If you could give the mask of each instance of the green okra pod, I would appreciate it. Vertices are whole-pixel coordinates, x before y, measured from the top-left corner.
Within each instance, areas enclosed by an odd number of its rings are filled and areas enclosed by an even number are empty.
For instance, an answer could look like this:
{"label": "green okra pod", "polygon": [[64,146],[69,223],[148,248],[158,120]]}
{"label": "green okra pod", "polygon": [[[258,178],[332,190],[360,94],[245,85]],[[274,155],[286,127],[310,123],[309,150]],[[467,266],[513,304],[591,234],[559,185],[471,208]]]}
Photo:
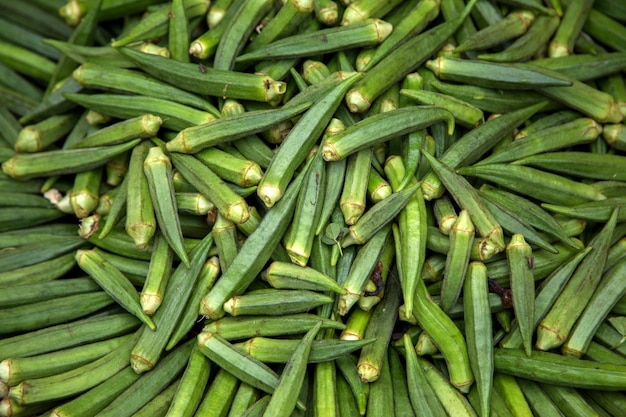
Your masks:
{"label": "green okra pod", "polygon": [[75,112],[52,116],[36,124],[24,127],[19,133],[14,146],[17,152],[38,152],[46,148],[66,135],[72,128],[79,117]]}
{"label": "green okra pod", "polygon": [[519,234],[514,234],[506,250],[507,257],[509,264],[510,273],[511,289],[513,296],[513,305],[523,344],[524,349],[527,355],[530,356],[532,347],[532,336],[534,332],[535,324],[535,292],[533,274],[529,259],[532,259],[532,251],[529,245],[525,241],[523,235]]}
{"label": "green okra pod", "polygon": [[448,132],[452,133],[454,129],[454,119],[451,113],[443,108],[427,106],[422,107],[414,106],[409,106],[368,117],[347,128],[343,131],[326,139],[323,145],[323,156],[326,161],[334,161],[342,159],[357,151],[386,141],[394,137],[425,128],[437,122],[445,121],[448,126]]}
{"label": "green okra pod", "polygon": [[90,134],[69,148],[86,148],[98,146],[105,146],[123,143],[136,138],[148,138],[156,135],[163,122],[160,117],[151,114],[147,114],[138,117],[119,122]]}
{"label": "green okra pod", "polygon": [[460,52],[481,50],[488,49],[524,34],[532,24],[535,19],[535,13],[529,10],[519,9],[521,10],[514,10],[496,23],[486,27],[471,36],[456,47],[455,51]]}
{"label": "green okra pod", "polygon": [[24,180],[44,176],[68,174],[88,170],[103,165],[109,160],[122,153],[132,148],[140,142],[140,140],[134,140],[124,144],[105,147],[100,147],[76,150],[58,150],[28,154],[18,154],[2,164],[2,169],[5,174],[15,179]]}
{"label": "green okra pod", "polygon": [[190,267],[188,255],[184,247],[182,232],[176,204],[175,195],[172,179],[172,165],[169,159],[160,147],[156,146],[149,149],[143,163],[143,169],[154,208],[155,215],[159,229],[162,235],[185,265],[189,268]]}
{"label": "green okra pod", "polygon": [[222,179],[198,159],[191,155],[186,155],[173,152],[170,156],[173,162],[174,167],[203,195],[213,203],[221,214],[227,219],[237,224],[245,222],[249,218],[248,206],[245,200],[230,189]]}
{"label": "green okra pod", "polygon": [[353,87],[346,95],[346,103],[352,112],[363,112],[368,110],[374,100],[389,87],[420,66],[453,35],[463,22],[476,2],[471,0],[461,14],[454,19],[437,26],[430,30],[412,38],[398,47],[367,72],[365,76],[358,82]]}
{"label": "green okra pod", "polygon": [[151,146],[151,142],[142,142],[135,147],[132,151],[129,164],[128,179],[125,229],[127,233],[134,241],[137,248],[145,250],[148,244],[155,232],[157,226],[154,211],[154,205],[150,193],[148,180],[144,173],[144,162]]}
{"label": "green okra pod", "polygon": [[232,297],[223,304],[223,309],[232,316],[266,314],[275,315],[302,313],[321,305],[333,302],[333,298],[313,291],[305,290],[290,290],[264,289]]}
{"label": "green okra pod", "polygon": [[149,315],[153,315],[161,304],[164,294],[171,272],[173,260],[173,253],[166,239],[159,233],[155,238],[154,244],[151,256],[149,268],[146,275],[146,279],[140,294],[140,303],[143,311]]}
{"label": "green okra pod", "polygon": [[241,63],[266,59],[297,58],[335,52],[346,49],[376,45],[382,42],[392,31],[391,25],[379,19],[367,19],[367,20],[346,26],[323,29],[309,33],[295,35],[275,41],[261,48],[237,57],[236,62]]}
{"label": "green okra pod", "polygon": [[157,363],[171,335],[183,312],[185,304],[191,295],[192,289],[212,243],[213,237],[209,234],[190,251],[190,270],[181,263],[172,274],[168,282],[162,304],[152,318],[157,328],[154,332],[144,325],[137,342],[132,349],[130,356],[131,367],[138,373],[142,373],[153,368]]}
{"label": "green okra pod", "polygon": [[188,52],[190,31],[189,23],[190,23],[186,15],[185,4],[184,0],[174,0],[171,5],[171,9],[168,15],[169,19],[168,41],[168,45],[172,60],[173,59],[182,62],[189,62],[189,56]]}
{"label": "green okra pod", "polygon": [[541,350],[547,350],[562,345],[566,340],[573,326],[592,296],[599,283],[606,259],[611,236],[617,220],[617,209],[615,209],[609,220],[600,232],[596,234],[589,244],[593,249],[582,261],[555,302],[537,328],[537,338],[536,347]]}
{"label": "green okra pod", "polygon": [[201,314],[205,314],[213,319],[217,319],[224,315],[223,303],[233,296],[242,292],[253,280],[258,273],[262,270],[264,265],[270,257],[275,245],[279,242],[287,228],[287,221],[294,211],[299,189],[303,181],[302,173],[292,182],[279,206],[269,211],[255,230],[246,240],[239,253],[223,276],[203,299],[200,309]]}
{"label": "green okra pod", "polygon": [[424,90],[402,89],[400,94],[415,100],[425,105],[439,106],[448,110],[453,114],[456,122],[465,127],[470,128],[475,127],[483,122],[484,119],[483,112],[479,109],[467,103],[453,97],[443,94]]}
{"label": "green okra pod", "polygon": [[[235,396],[240,383],[239,379],[223,369],[219,369],[211,385],[208,389],[203,399],[198,408],[197,413],[201,415],[209,413],[218,413],[224,415],[228,412]],[[267,397],[269,401],[269,394]]]}
{"label": "green okra pod", "polygon": [[120,305],[143,322],[153,330],[155,329],[154,323],[143,311],[139,302],[139,295],[128,279],[117,269],[111,264],[104,259],[94,250],[79,250],[76,254],[77,264],[84,270]]}
{"label": "green okra pod", "polygon": [[442,282],[440,306],[443,310],[447,312],[453,307],[460,295],[468,266],[474,237],[474,226],[466,209],[462,210],[459,215],[450,232],[450,248],[446,257],[446,265]]}
{"label": "green okra pod", "polygon": [[273,287],[279,289],[301,289],[317,291],[332,291],[341,294],[343,289],[334,279],[311,267],[301,266],[285,262],[274,261],[270,265],[262,274],[262,278],[268,282]]}

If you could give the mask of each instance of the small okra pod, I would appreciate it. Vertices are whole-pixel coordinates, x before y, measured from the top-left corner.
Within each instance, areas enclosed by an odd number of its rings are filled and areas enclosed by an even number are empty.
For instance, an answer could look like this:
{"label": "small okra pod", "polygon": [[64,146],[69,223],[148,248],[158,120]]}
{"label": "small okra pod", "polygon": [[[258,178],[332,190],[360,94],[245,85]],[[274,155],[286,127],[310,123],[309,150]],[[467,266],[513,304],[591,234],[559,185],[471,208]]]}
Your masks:
{"label": "small okra pod", "polygon": [[551,58],[570,55],[573,53],[576,39],[579,35],[589,15],[594,2],[586,0],[577,2],[569,2],[558,28],[548,47],[548,54]]}
{"label": "small okra pod", "polygon": [[317,101],[307,110],[293,127],[285,138],[271,162],[258,186],[257,193],[267,207],[272,207],[282,196],[297,167],[301,164],[330,121],[345,94],[346,90],[361,76],[357,74],[353,74],[334,87],[324,98]]}
{"label": "small okra pod", "polygon": [[439,350],[435,344],[432,338],[426,332],[422,331],[419,335],[417,341],[415,345],[415,351],[418,356],[433,355],[439,353]]}
{"label": "small okra pod", "polygon": [[343,289],[335,280],[311,267],[299,266],[291,263],[275,261],[262,273],[262,278],[268,282],[273,288],[282,289],[299,289],[317,291],[332,291],[341,294]]}
{"label": "small okra pod", "polygon": [[368,19],[361,22],[345,26],[323,29],[311,32],[294,35],[275,41],[257,50],[241,55],[236,59],[236,63],[246,63],[263,59],[299,58],[334,52],[347,49],[368,46],[373,46],[379,44],[391,33],[392,29],[390,24],[379,19]]}
{"label": "small okra pod", "polygon": [[151,146],[151,142],[142,142],[133,149],[129,165],[127,195],[127,212],[125,226],[126,233],[134,239],[137,248],[141,249],[145,249],[155,232],[157,226],[154,211],[153,201],[151,197],[148,180],[144,173],[144,162]]}
{"label": "small okra pod", "polygon": [[626,31],[620,22],[615,20],[603,13],[592,8],[589,12],[588,17],[583,26],[583,30],[595,39],[617,51],[625,52],[626,50],[623,45],[623,42],[626,38]]}
{"label": "small okra pod", "polygon": [[549,417],[558,417],[563,415],[560,409],[544,389],[542,385],[527,379],[520,378],[516,380],[526,399],[532,411],[538,415]]}
{"label": "small okra pod", "polygon": [[99,192],[102,174],[102,167],[97,167],[90,170],[81,172],[76,174],[73,188],[69,194],[71,207],[76,217],[83,219],[90,215],[98,206]]}
{"label": "small okra pod", "polygon": [[150,400],[133,415],[135,417],[148,417],[160,415],[165,415],[176,393],[180,379],[173,382],[166,388]]}
{"label": "small okra pod", "polygon": [[486,259],[502,251],[505,247],[502,229],[485,206],[477,191],[462,177],[458,175],[449,167],[438,161],[430,155],[424,154],[436,174],[458,204],[463,209],[467,210],[473,223],[483,238],[481,241],[481,255],[482,259]]}
{"label": "small okra pod", "polygon": [[174,165],[183,176],[203,195],[213,203],[221,214],[227,219],[237,224],[245,222],[249,216],[247,204],[243,198],[230,189],[221,178],[194,156],[181,154],[175,152],[170,155]]}
{"label": "small okra pod", "polygon": [[176,192],[175,196],[176,200],[176,204],[179,211],[180,212],[198,215],[206,215],[215,208],[214,204],[201,194],[197,193]]}
{"label": "small okra pod", "polygon": [[610,124],[604,125],[603,132],[603,137],[606,142],[613,148],[618,150],[622,150],[626,149],[626,129],[624,128],[624,124]]}
{"label": "small okra pod", "polygon": [[27,126],[20,130],[13,148],[18,152],[38,152],[46,148],[66,135],[72,129],[78,118],[78,114],[74,112],[52,116],[36,124]]}
{"label": "small okra pod", "polygon": [[[217,372],[217,373],[206,393],[196,412],[199,415],[210,415],[210,413],[220,413],[217,415],[226,415],[231,407],[233,401],[241,381],[232,374],[221,368]],[[269,394],[267,398],[269,401]]]}
{"label": "small okra pod", "polygon": [[390,226],[386,225],[378,231],[360,248],[347,277],[342,283],[343,293],[340,295],[337,308],[340,315],[345,315],[358,300],[361,296],[367,279],[370,277],[376,266],[379,258],[382,253],[390,234]]}
{"label": "small okra pod", "polygon": [[467,211],[462,209],[457,220],[450,231],[450,247],[446,259],[446,265],[442,282],[440,306],[447,313],[455,304],[462,290],[470,258],[470,254],[474,238],[474,226]]}
{"label": "small okra pod", "polygon": [[351,225],[356,224],[365,211],[367,189],[367,185],[369,178],[369,171],[371,170],[372,152],[371,148],[365,148],[349,156],[347,160],[343,182],[343,188],[339,200],[339,206],[343,215],[344,221],[347,225]]}
{"label": "small okra pod", "polygon": [[399,81],[407,74],[419,67],[453,35],[463,22],[476,2],[470,1],[460,16],[452,20],[437,26],[406,41],[391,52],[366,73],[364,77],[346,94],[346,103],[352,112],[363,112],[367,111],[375,99],[392,85]]}
{"label": "small okra pod", "polygon": [[19,180],[24,180],[44,176],[58,175],[74,173],[88,170],[103,165],[109,160],[122,153],[132,148],[140,142],[140,140],[135,140],[128,143],[106,147],[101,147],[77,150],[59,150],[29,154],[18,154],[6,161],[2,165],[2,170],[6,175]]}
{"label": "small okra pod", "polygon": [[525,352],[530,356],[532,347],[532,336],[534,332],[535,324],[535,290],[534,285],[533,272],[527,260],[532,257],[532,251],[529,245],[525,241],[523,235],[519,234],[514,234],[506,250],[507,258],[509,263],[511,287],[513,299],[513,305]]}
{"label": "small okra pod", "polygon": [[122,121],[98,130],[82,139],[70,148],[81,148],[112,145],[127,142],[130,140],[138,138],[147,138],[155,136],[163,122],[160,117],[151,114],[147,114],[138,117]]}
{"label": "small okra pod", "polygon": [[452,133],[454,129],[454,119],[452,114],[444,108],[428,106],[421,107],[415,106],[409,106],[378,114],[366,118],[347,128],[343,131],[326,139],[323,145],[323,156],[326,161],[334,161],[342,159],[355,152],[386,141],[392,138],[425,128],[435,123],[445,121],[448,126],[448,132]]}
{"label": "small okra pod", "polygon": [[533,89],[545,87],[571,86],[572,82],[557,74],[546,74],[531,66],[525,66],[518,64],[502,64],[483,61],[454,59],[453,58],[440,57],[426,62],[426,66],[434,72],[437,77],[445,81],[453,81],[490,88],[513,89]]}
{"label": "small okra pod", "polygon": [[521,194],[527,195],[547,203],[569,205],[587,202],[604,200],[606,197],[600,193],[590,185],[574,181],[562,176],[550,173],[526,166],[507,164],[491,164],[487,165],[476,165],[469,167],[464,167],[457,170],[460,175],[474,176],[485,179]]}
{"label": "small okra pod", "polygon": [[399,306],[401,290],[399,284],[396,280],[392,279],[387,282],[383,300],[374,308],[371,319],[366,330],[365,335],[365,339],[376,339],[373,343],[367,345],[362,348],[357,365],[357,370],[362,382],[374,382],[379,378],[387,352],[393,329],[397,316],[397,311]]}
{"label": "small okra pod", "polygon": [[[564,56],[556,58],[545,58],[532,61],[532,65],[534,65],[554,70],[570,78],[580,81],[588,81],[605,78],[611,79],[612,74],[618,73],[625,66],[626,52],[612,52],[610,53],[602,53],[597,55],[587,54],[583,54]],[[617,101],[621,101],[608,86],[604,87],[600,86],[601,90],[612,95]],[[602,65],[597,64],[602,61]]]}
{"label": "small okra pod", "polygon": [[357,360],[352,354],[336,359],[335,362],[343,377],[341,380],[345,382],[349,387],[355,399],[359,414],[364,416],[366,413],[369,392],[369,384],[361,379],[357,371]]}
{"label": "small okra pod", "polygon": [[223,179],[242,187],[250,187],[258,184],[263,176],[263,172],[258,164],[252,161],[246,160],[232,155],[226,152],[213,147],[197,153],[195,156]]}
{"label": "small okra pod", "polygon": [[[399,405],[396,397],[398,393],[392,384],[392,376],[390,370],[388,355],[383,356],[380,366],[380,375],[376,380],[370,383],[370,388],[367,409],[369,415],[374,415],[383,416],[394,415],[395,412],[400,411],[398,408]],[[410,412],[412,411],[409,406]]]}
{"label": "small okra pod", "polygon": [[167,142],[167,150],[172,152],[195,153],[215,145],[240,139],[265,130],[277,124],[301,113],[310,107],[311,103],[307,102],[299,105],[273,109],[252,111],[223,118],[210,123],[186,128],[180,131],[175,138]]}
{"label": "small okra pod", "polygon": [[[200,313],[206,315],[215,320],[224,316],[223,303],[235,295],[242,293],[262,269],[271,256],[273,250],[287,229],[289,220],[294,211],[300,188],[303,182],[303,175],[301,174],[293,181],[279,204],[265,215],[256,229],[248,237],[230,267],[211,289],[207,295],[203,298]],[[303,174],[306,174],[306,167]]]}
{"label": "small okra pod", "polygon": [[55,64],[52,60],[35,52],[4,40],[0,40],[0,58],[5,65],[17,72],[26,76],[40,80],[46,83],[50,81],[54,72]]}
{"label": "small okra pod", "polygon": [[595,140],[600,134],[602,130],[602,126],[590,118],[580,118],[571,122],[556,126],[544,129],[536,133],[516,140],[500,148],[498,152],[480,161],[477,165],[508,162],[514,161],[519,159],[557,149],[570,147],[581,144],[586,144]]}
{"label": "small okra pod", "polygon": [[448,196],[444,195],[434,201],[433,211],[441,232],[449,236],[451,230],[453,226],[456,222],[458,217],[454,208],[452,202]]}
{"label": "small okra pod", "polygon": [[259,400],[260,394],[259,390],[245,383],[241,383],[238,388],[232,402],[229,412],[228,417],[235,417],[244,415],[247,409]]}
{"label": "small okra pod", "polygon": [[540,14],[535,19],[528,30],[503,51],[478,55],[479,59],[496,62],[518,62],[527,60],[537,54],[547,43],[558,28],[560,21],[559,17],[551,14]]}
{"label": "small okra pod", "polygon": [[364,338],[364,334],[370,319],[372,312],[372,310],[367,311],[360,308],[354,308],[351,313],[346,324],[346,328],[342,332],[340,336],[340,340],[361,340]]}
{"label": "small okra pod", "polygon": [[[548,384],[561,385],[576,388],[617,391],[622,390],[626,387],[626,365],[611,364],[585,360],[548,352],[534,351],[532,357],[527,357],[522,349],[513,349],[495,348],[494,353],[494,359],[495,371]],[[564,375],[568,377],[564,381]]]}
{"label": "small okra pod", "polygon": [[128,176],[125,175],[120,185],[116,187],[118,191],[115,197],[107,215],[104,224],[100,229],[99,238],[102,239],[106,237],[117,223],[119,222],[124,214],[124,210],[126,206],[128,182]]}
{"label": "small okra pod", "polygon": [[218,213],[216,220],[211,231],[218,251],[218,255],[221,269],[224,273],[228,268],[238,253],[236,228],[234,224]]}
{"label": "small okra pod", "polygon": [[185,265],[189,268],[189,259],[184,247],[181,227],[176,205],[175,194],[172,179],[172,166],[170,160],[159,146],[155,146],[149,150],[143,164],[143,169],[153,203],[157,222],[162,235]]}
{"label": "small okra pod", "polygon": [[345,400],[345,397],[340,396],[337,386],[336,366],[334,361],[316,363],[313,377],[314,415],[319,416],[327,415],[330,416],[335,416],[339,415],[339,402]]}
{"label": "small okra pod", "polygon": [[287,0],[276,14],[262,29],[248,46],[245,51],[253,51],[263,47],[277,39],[283,38],[296,30],[313,11],[314,7],[314,0]]}
{"label": "small okra pod", "polygon": [[150,329],[154,330],[155,326],[151,319],[142,310],[137,292],[129,280],[114,266],[93,250],[79,250],[76,254],[76,259],[79,266],[85,271],[117,302],[125,309],[146,324]]}
{"label": "small okra pod", "polygon": [[497,372],[494,375],[494,390],[503,400],[509,410],[514,410],[515,415],[524,416],[532,416],[533,414],[527,401],[518,383],[516,378],[510,375]]}
{"label": "small okra pod", "polygon": [[563,354],[579,357],[585,353],[595,332],[612,308],[625,292],[623,276],[626,265],[626,260],[623,259],[606,272],[597,288],[572,330],[567,341],[562,347]]}
{"label": "small okra pod", "polygon": [[551,127],[568,123],[580,117],[580,113],[573,110],[560,110],[546,115],[536,120],[529,125],[522,128],[515,136],[515,140],[520,139],[540,131],[541,130]]}
{"label": "small okra pod", "polygon": [[190,251],[190,269],[181,263],[171,275],[167,285],[161,305],[152,318],[157,328],[155,332],[146,327],[142,329],[139,339],[132,350],[130,358],[131,365],[136,373],[142,373],[151,369],[156,365],[175,327],[183,313],[184,306],[190,297],[195,282],[203,265],[213,240],[210,233]]}
{"label": "small okra pod", "polygon": [[383,227],[395,218],[398,213],[404,208],[413,197],[419,187],[419,184],[413,184],[407,188],[394,193],[389,197],[376,204],[363,214],[356,223],[350,226],[349,230],[349,234],[346,234],[341,243],[343,248],[355,244],[364,244]]}
{"label": "small okra pod", "polygon": [[125,152],[110,160],[105,166],[106,184],[117,188],[121,183],[124,177],[128,171],[128,165],[130,157],[130,152]]}
{"label": "small okra pod", "polygon": [[249,355],[235,347],[216,333],[202,332],[197,336],[197,343],[200,351],[221,368],[233,375],[240,380],[271,395],[278,384],[279,378],[277,374],[266,365]]}
{"label": "small okra pod", "polygon": [[537,338],[536,347],[540,350],[548,350],[562,345],[566,340],[572,328],[591,298],[599,283],[605,263],[610,242],[610,237],[614,230],[617,219],[617,209],[615,209],[609,220],[587,245],[593,248],[580,264],[561,293],[537,328]]}
{"label": "small okra pod", "polygon": [[487,49],[504,43],[509,40],[523,35],[533,23],[535,19],[535,13],[530,10],[520,9],[513,11],[499,21],[484,28],[467,39],[454,50],[457,52],[474,51]]}
{"label": "small okra pod", "polygon": [[296,347],[289,361],[286,365],[277,384],[266,409],[263,415],[270,417],[288,417],[295,409],[301,387],[304,381],[307,363],[312,344],[321,326],[321,321],[308,331]]}
{"label": "small okra pod", "polygon": [[333,302],[333,298],[329,296],[315,292],[306,290],[290,290],[264,289],[238,296],[232,297],[223,304],[223,309],[232,316],[269,314],[276,315],[303,313],[313,308]]}
{"label": "small okra pod", "polygon": [[452,113],[456,122],[462,126],[469,128],[475,127],[483,122],[484,118],[483,112],[470,104],[456,98],[443,94],[424,90],[402,89],[399,93],[405,96],[417,101],[425,105],[437,106],[444,108]]}
{"label": "small okra pod", "polygon": [[210,375],[210,363],[207,357],[200,352],[199,348],[196,345],[192,350],[187,365],[179,383],[177,384],[177,388],[167,413],[169,415],[173,415],[189,416],[193,414],[200,402]]}
{"label": "small okra pod", "polygon": [[214,68],[221,70],[232,70],[235,65],[235,60],[239,53],[243,48],[246,40],[261,21],[264,16],[270,11],[273,5],[271,0],[254,0],[237,7],[228,25],[224,30],[216,50],[214,62]]}
{"label": "small okra pod", "polygon": [[153,315],[161,304],[164,294],[165,289],[171,273],[173,258],[173,253],[166,239],[159,233],[155,238],[154,244],[150,260],[150,264],[140,296],[140,303],[144,312],[149,315]]}
{"label": "small okra pod", "polygon": [[369,198],[373,203],[377,203],[383,200],[388,197],[392,194],[392,189],[388,182],[375,170],[370,170],[369,174],[368,185],[368,194]]}

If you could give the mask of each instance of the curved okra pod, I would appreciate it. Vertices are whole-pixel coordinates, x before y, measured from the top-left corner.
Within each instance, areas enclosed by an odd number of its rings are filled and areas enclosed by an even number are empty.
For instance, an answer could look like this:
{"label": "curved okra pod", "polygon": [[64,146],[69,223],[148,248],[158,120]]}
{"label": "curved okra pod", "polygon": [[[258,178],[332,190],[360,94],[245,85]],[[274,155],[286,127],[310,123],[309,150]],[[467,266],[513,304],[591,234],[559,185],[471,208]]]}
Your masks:
{"label": "curved okra pod", "polygon": [[403,337],[407,374],[407,382],[411,404],[414,412],[425,417],[442,415],[446,413],[443,407],[432,388],[426,379],[423,369],[419,364],[417,355],[409,334],[404,333]]}
{"label": "curved okra pod", "polygon": [[626,198],[622,197],[616,197],[596,202],[584,203],[570,206],[547,204],[542,204],[542,207],[552,212],[564,215],[570,217],[594,221],[608,221],[614,209],[619,208],[618,221],[624,221],[626,218]]}
{"label": "curved okra pod", "polygon": [[474,380],[473,374],[471,370],[466,343],[460,331],[448,316],[441,310],[439,306],[432,301],[424,283],[420,280],[418,280],[416,293],[414,303],[414,315],[418,322],[419,326],[423,328],[428,333],[439,348],[446,361],[447,366],[450,377],[450,383],[462,392],[468,392]]}
{"label": "curved okra pod", "polygon": [[118,155],[132,148],[140,142],[139,138],[130,142],[118,145],[85,149],[48,151],[31,154],[18,154],[6,161],[2,165],[2,169],[5,174],[13,178],[20,180],[24,180],[44,176],[68,174],[84,171],[103,165],[108,161]]}
{"label": "curved okra pod", "polygon": [[180,259],[188,268],[190,267],[188,255],[184,247],[181,227],[177,209],[172,178],[172,166],[170,160],[165,154],[159,146],[150,148],[143,163],[143,170],[148,184],[148,188],[154,204],[154,209],[157,223],[162,235]]}
{"label": "curved okra pod", "polygon": [[577,177],[611,181],[622,181],[626,180],[626,156],[622,155],[608,154],[601,154],[585,152],[569,151],[563,151],[559,152],[550,152],[529,156],[515,161],[514,164],[525,165],[529,165],[537,168]]}
{"label": "curved okra pod", "polygon": [[520,9],[513,11],[496,23],[488,26],[471,36],[455,48],[455,52],[460,52],[481,50],[488,49],[506,42],[511,39],[524,35],[535,19],[535,13],[529,10]]}
{"label": "curved okra pod", "polygon": [[343,131],[326,139],[323,145],[323,156],[326,161],[334,161],[339,160],[355,152],[384,142],[392,138],[425,128],[435,123],[444,121],[447,123],[450,134],[454,131],[454,119],[452,114],[444,108],[428,106],[421,107],[417,106],[408,106],[382,113],[366,118],[347,128]]}
{"label": "curved okra pod", "polygon": [[302,116],[286,136],[266,171],[264,176],[257,188],[257,193],[267,207],[272,207],[282,196],[296,169],[303,161],[330,121],[345,94],[346,90],[361,76],[357,74],[353,74],[345,79],[331,90],[324,98],[317,101]]}
{"label": "curved okra pod", "polygon": [[473,223],[483,238],[480,243],[480,255],[482,259],[486,259],[502,251],[505,247],[502,229],[485,206],[477,191],[462,177],[454,173],[454,171],[428,154],[424,154],[436,174],[458,204],[462,208],[468,210]]}
{"label": "curved okra pod", "polygon": [[402,95],[418,101],[423,104],[441,107],[450,111],[453,115],[457,123],[465,127],[470,128],[475,127],[483,122],[484,118],[483,112],[479,109],[463,101],[444,94],[424,90],[402,89],[400,92]]}
{"label": "curved okra pod", "polygon": [[457,172],[462,175],[474,176],[482,178],[522,194],[527,195],[547,203],[569,205],[602,200],[607,198],[591,186],[587,184],[576,182],[565,177],[522,165],[502,164],[488,164],[460,168]]}
{"label": "curved okra pod", "polygon": [[257,50],[241,55],[236,59],[236,63],[244,63],[266,59],[298,58],[326,53],[336,52],[342,50],[359,47],[376,45],[380,43],[390,34],[392,29],[390,24],[378,19],[367,19],[367,20],[346,26],[330,28],[295,35],[275,41]]}
{"label": "curved okra pod", "polygon": [[377,97],[395,83],[424,63],[432,54],[445,44],[448,38],[454,34],[469,14],[476,1],[471,0],[460,15],[454,19],[437,26],[430,30],[408,40],[388,55],[366,73],[364,77],[358,82],[353,87],[346,95],[346,102],[351,112],[366,112]]}

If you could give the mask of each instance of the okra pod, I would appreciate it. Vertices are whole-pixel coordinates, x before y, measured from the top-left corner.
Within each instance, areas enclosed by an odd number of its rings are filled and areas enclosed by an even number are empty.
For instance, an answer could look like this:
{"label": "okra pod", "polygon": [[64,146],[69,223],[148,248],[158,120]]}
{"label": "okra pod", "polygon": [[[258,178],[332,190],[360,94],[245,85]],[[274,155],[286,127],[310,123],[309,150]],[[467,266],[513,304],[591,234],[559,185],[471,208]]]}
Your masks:
{"label": "okra pod", "polygon": [[506,249],[507,257],[509,263],[511,286],[513,297],[513,305],[525,352],[529,356],[531,355],[532,343],[532,336],[535,326],[535,294],[533,272],[528,260],[532,258],[532,251],[529,245],[525,241],[523,235],[518,234],[514,234]]}

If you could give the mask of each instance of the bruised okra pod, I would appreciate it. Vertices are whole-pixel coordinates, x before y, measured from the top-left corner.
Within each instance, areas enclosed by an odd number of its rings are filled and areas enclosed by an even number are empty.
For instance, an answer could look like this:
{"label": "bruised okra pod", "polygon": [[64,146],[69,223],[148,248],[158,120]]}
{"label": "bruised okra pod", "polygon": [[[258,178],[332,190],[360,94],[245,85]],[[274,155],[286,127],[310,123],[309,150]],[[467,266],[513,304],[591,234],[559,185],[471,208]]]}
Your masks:
{"label": "bruised okra pod", "polygon": [[175,195],[172,179],[172,166],[170,160],[159,146],[155,146],[149,150],[143,163],[143,169],[147,182],[150,195],[152,199],[157,222],[162,235],[183,263],[189,268],[189,258],[184,246],[182,232],[176,204]]}
{"label": "bruised okra pod", "polygon": [[514,234],[506,250],[510,273],[511,289],[513,297],[513,305],[523,344],[524,349],[527,355],[530,356],[532,347],[532,336],[534,331],[535,315],[535,292],[532,265],[532,250],[529,245],[525,242],[523,235],[519,234]]}

